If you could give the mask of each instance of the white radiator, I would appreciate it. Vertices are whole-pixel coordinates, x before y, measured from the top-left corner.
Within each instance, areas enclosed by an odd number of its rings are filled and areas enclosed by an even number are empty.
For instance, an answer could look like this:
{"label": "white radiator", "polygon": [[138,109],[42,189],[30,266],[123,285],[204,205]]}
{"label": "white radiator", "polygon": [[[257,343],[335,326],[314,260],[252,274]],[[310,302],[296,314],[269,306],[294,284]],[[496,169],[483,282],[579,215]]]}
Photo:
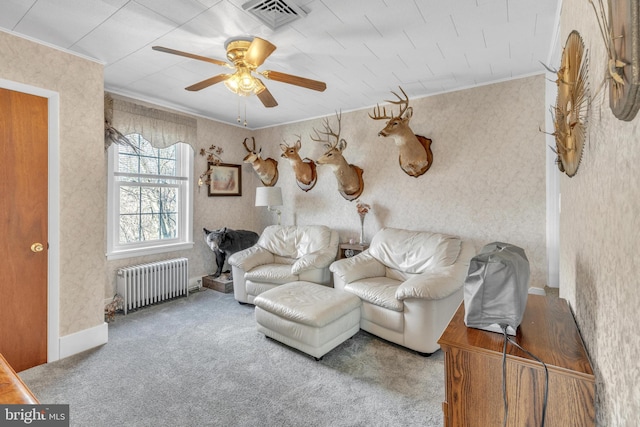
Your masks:
{"label": "white radiator", "polygon": [[177,258],[168,260],[119,268],[117,274],[117,292],[124,298],[124,314],[133,309],[183,295],[188,297],[188,258]]}

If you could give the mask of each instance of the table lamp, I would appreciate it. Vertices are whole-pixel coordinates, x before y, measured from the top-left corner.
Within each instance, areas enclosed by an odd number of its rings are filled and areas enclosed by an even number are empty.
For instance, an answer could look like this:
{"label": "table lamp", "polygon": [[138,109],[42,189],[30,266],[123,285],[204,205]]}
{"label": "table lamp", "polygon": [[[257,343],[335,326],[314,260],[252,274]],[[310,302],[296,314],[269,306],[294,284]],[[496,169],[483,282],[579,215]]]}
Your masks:
{"label": "table lamp", "polygon": [[277,212],[278,218],[278,225],[282,224],[281,223],[281,214],[280,210],[273,208],[273,206],[281,206],[283,205],[281,189],[280,187],[256,187],[256,195],[255,206],[267,206],[269,211]]}

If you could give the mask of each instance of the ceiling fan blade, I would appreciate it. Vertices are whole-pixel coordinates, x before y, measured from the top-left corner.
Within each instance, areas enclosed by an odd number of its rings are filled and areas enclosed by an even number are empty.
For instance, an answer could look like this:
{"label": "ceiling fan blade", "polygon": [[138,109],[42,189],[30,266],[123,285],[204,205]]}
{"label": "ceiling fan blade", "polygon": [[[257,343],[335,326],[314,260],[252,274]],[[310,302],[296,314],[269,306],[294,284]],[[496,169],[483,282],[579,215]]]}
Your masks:
{"label": "ceiling fan blade", "polygon": [[278,105],[277,101],[275,99],[266,87],[263,86],[263,89],[256,93],[257,97],[258,97],[265,107],[269,108],[274,107]]}
{"label": "ceiling fan blade", "polygon": [[185,88],[186,90],[193,91],[198,91],[205,88],[210,86],[228,79],[233,74],[220,74],[213,77],[207,79],[195,84]]}
{"label": "ceiling fan blade", "polygon": [[301,77],[280,72],[268,70],[260,73],[268,79],[282,82],[295,85],[314,90],[322,92],[326,89],[326,83],[319,81]]}
{"label": "ceiling fan blade", "polygon": [[251,64],[257,68],[258,67],[263,64],[266,59],[277,47],[266,40],[265,40],[258,37],[254,37],[245,54],[244,58],[247,63]]}
{"label": "ceiling fan blade", "polygon": [[160,46],[153,46],[152,49],[158,51],[176,55],[183,56],[189,58],[203,61],[226,67],[233,68],[231,65],[224,61],[212,58],[202,56],[168,48]]}

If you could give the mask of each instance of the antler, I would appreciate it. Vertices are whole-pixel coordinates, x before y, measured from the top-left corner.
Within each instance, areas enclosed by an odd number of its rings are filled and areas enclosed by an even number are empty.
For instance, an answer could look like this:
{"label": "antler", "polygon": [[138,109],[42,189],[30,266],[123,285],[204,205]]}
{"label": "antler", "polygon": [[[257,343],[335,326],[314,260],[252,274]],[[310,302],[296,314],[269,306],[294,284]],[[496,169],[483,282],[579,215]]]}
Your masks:
{"label": "antler", "polygon": [[397,93],[392,91],[392,92],[398,99],[398,101],[394,101],[386,100],[385,101],[396,105],[400,105],[400,111],[397,117],[401,117],[407,109],[409,105],[409,100],[408,96],[400,86],[399,87],[399,88],[404,96],[404,99],[397,94]]}
{"label": "antler", "polygon": [[385,102],[400,106],[400,113],[396,116],[390,115],[386,113],[386,109],[387,108],[383,107],[382,114],[380,114],[380,108],[378,104],[374,110],[374,117],[369,113],[369,117],[375,120],[390,119],[397,117],[400,118],[404,114],[407,109],[409,105],[409,99],[407,95],[399,85],[400,90],[404,96],[403,98],[393,91],[392,92],[398,99],[397,101],[385,100]]}
{"label": "antler", "polygon": [[[327,148],[336,148],[340,140],[341,126],[341,112],[338,114],[337,112],[336,114],[338,121],[338,129],[337,133],[332,130],[329,124],[328,118],[323,119],[323,126],[325,131],[320,132],[313,127],[316,137],[314,138],[311,134],[310,136],[313,141],[320,142],[324,142]],[[330,142],[330,137],[334,137],[336,142],[332,143]],[[319,135],[323,135],[327,138],[323,138]]]}
{"label": "antler", "polygon": [[387,120],[392,118],[394,116],[387,115],[385,106],[384,108],[383,106],[383,111],[381,115],[380,112],[380,108],[378,104],[377,105],[375,109],[374,107],[374,116],[372,116],[369,112],[369,117],[375,120]]}
{"label": "antler", "polygon": [[284,154],[287,150],[291,148],[295,149],[296,153],[298,151],[300,147],[295,148],[297,144],[301,144],[301,135],[295,134],[293,135],[298,139],[290,146],[286,139],[283,136],[282,140],[283,144],[280,144],[280,148],[281,148]]}
{"label": "antler", "polygon": [[253,147],[251,150],[247,145],[247,140],[249,139],[248,137],[243,141],[243,145],[247,151],[252,153],[255,152],[255,138],[253,137],[251,137],[253,141]]}

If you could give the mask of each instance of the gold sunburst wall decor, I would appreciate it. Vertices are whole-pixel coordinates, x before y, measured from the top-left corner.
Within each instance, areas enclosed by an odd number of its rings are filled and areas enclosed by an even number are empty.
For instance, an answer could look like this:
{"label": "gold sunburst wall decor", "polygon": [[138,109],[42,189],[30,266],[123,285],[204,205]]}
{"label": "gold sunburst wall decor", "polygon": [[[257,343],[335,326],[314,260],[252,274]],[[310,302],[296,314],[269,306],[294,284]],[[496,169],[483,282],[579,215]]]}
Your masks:
{"label": "gold sunburst wall decor", "polygon": [[588,0],[594,10],[606,51],[607,56],[606,73],[605,77],[608,81],[610,109],[619,120],[632,121],[640,108],[640,0]]}
{"label": "gold sunburst wall decor", "polygon": [[636,115],[640,106],[640,17],[639,0],[610,0],[609,26],[611,33],[611,39],[614,52],[613,58],[609,60],[609,67],[615,66],[622,78],[622,82],[612,78],[609,85],[610,91],[610,106],[615,116],[620,120],[631,121]]}
{"label": "gold sunburst wall decor", "polygon": [[560,68],[557,72],[557,80],[558,92],[555,106],[553,109],[556,147],[555,151],[558,157],[557,161],[559,169],[571,178],[576,174],[581,160],[584,144],[586,138],[587,120],[590,102],[588,83],[588,57],[581,36],[577,31],[572,31],[568,37],[562,55]]}

